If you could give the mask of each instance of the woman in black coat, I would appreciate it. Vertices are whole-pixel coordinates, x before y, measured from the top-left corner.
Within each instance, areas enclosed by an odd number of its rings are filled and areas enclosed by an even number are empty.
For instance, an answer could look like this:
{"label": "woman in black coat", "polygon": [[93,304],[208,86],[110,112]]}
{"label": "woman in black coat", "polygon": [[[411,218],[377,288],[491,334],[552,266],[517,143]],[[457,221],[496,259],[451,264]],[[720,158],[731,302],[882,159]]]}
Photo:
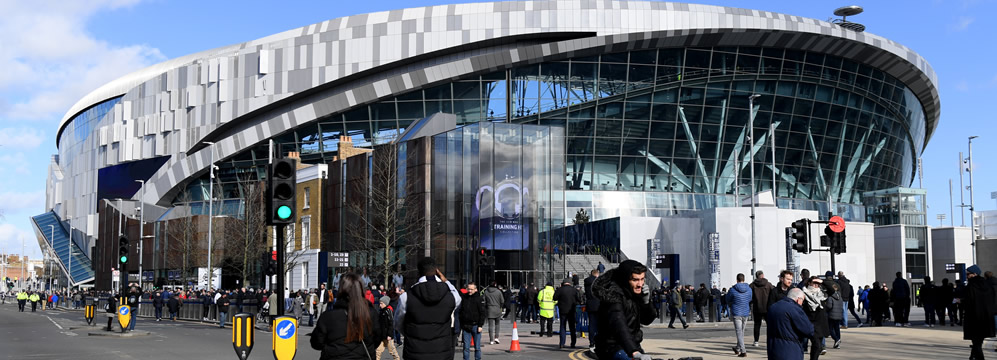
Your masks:
{"label": "woman in black coat", "polygon": [[368,360],[375,358],[377,346],[385,339],[385,332],[379,320],[378,311],[364,296],[363,282],[358,274],[350,273],[341,277],[338,296],[332,310],[323,312],[317,323],[310,340],[312,348],[321,351],[320,359],[326,360],[339,359]]}
{"label": "woman in black coat", "polygon": [[994,322],[995,306],[995,290],[988,280],[980,275],[981,270],[976,264],[967,269],[967,284],[965,288],[965,296],[961,301],[961,305],[964,310],[963,324],[964,340],[972,340],[971,359],[984,359],[982,347],[982,342],[986,338],[995,336]]}
{"label": "woman in black coat", "polygon": [[811,342],[810,359],[815,360],[821,355],[826,353],[823,342],[824,338],[830,335],[828,319],[826,310],[824,306],[829,291],[823,285],[822,280],[816,277],[812,277],[801,282],[804,288],[805,298],[802,306],[805,313],[812,324],[814,329],[814,335],[809,341]]}

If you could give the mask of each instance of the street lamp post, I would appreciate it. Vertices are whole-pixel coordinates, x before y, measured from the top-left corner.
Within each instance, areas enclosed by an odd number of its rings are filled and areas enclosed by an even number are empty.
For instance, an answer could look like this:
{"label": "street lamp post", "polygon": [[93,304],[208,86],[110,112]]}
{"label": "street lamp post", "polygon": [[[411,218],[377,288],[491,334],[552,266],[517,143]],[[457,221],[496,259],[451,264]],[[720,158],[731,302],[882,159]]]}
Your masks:
{"label": "street lamp post", "polygon": [[751,243],[752,255],[751,259],[752,267],[752,274],[756,273],[756,226],[755,201],[754,197],[756,192],[755,184],[754,163],[754,132],[753,132],[755,116],[755,111],[754,100],[762,95],[757,94],[749,95],[749,147],[748,151],[749,155],[750,176],[751,206]]}
{"label": "street lamp post", "polygon": [[47,264],[49,268],[49,277],[51,281],[52,274],[50,260],[53,245],[54,247],[54,225],[49,225],[50,229],[50,244],[48,253],[49,261],[46,261]]}
{"label": "street lamp post", "polygon": [[972,140],[979,136],[970,136],[968,139],[968,162],[967,167],[969,174],[970,186],[969,184],[970,192],[970,208],[969,206],[971,217],[971,229],[973,244],[973,258],[974,264],[977,263],[977,253],[976,249],[977,241],[977,234],[975,218],[975,211],[974,192],[975,190],[973,178],[973,170],[974,166],[972,160]]}
{"label": "street lamp post", "polygon": [[207,272],[208,279],[207,280],[207,288],[210,292],[212,288],[213,271],[212,266],[212,246],[213,238],[212,240],[213,226],[213,205],[214,195],[213,191],[214,173],[215,166],[214,161],[214,150],[213,148],[214,142],[205,142],[209,147],[210,154],[209,171],[209,217],[208,240]]}
{"label": "street lamp post", "polygon": [[139,228],[140,232],[139,237],[139,288],[144,290],[143,283],[143,257],[144,231],[144,208],[143,210],[144,196],[145,195],[144,188],[145,180],[136,180],[134,181],[140,183],[141,190],[141,194],[139,200],[139,205],[138,209],[140,213],[140,224]]}

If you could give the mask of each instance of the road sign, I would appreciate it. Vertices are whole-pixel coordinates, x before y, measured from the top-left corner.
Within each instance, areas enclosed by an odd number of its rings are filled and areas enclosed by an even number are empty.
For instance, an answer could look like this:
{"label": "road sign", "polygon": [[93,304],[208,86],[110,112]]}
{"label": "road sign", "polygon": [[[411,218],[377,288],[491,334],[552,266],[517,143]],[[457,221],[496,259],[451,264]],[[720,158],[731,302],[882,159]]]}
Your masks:
{"label": "road sign", "polygon": [[275,360],[291,360],[295,357],[297,342],[297,320],[293,317],[283,316],[274,320],[272,347]]}
{"label": "road sign", "polygon": [[93,325],[93,321],[95,316],[95,306],[91,304],[89,304],[85,306],[85,319],[89,325]]}
{"label": "road sign", "polygon": [[119,305],[117,312],[117,316],[120,327],[121,325],[122,332],[125,332],[130,322],[131,314],[131,308],[127,305]]}
{"label": "road sign", "polygon": [[843,218],[839,216],[832,216],[828,222],[828,226],[834,233],[839,233],[845,230],[845,222]]}
{"label": "road sign", "polygon": [[253,314],[247,313],[238,313],[233,318],[232,341],[234,349],[238,357],[242,360],[246,360],[249,356],[254,345],[254,319]]}
{"label": "road sign", "polygon": [[349,252],[328,252],[328,261],[329,267],[350,267],[349,260],[349,256],[350,256]]}

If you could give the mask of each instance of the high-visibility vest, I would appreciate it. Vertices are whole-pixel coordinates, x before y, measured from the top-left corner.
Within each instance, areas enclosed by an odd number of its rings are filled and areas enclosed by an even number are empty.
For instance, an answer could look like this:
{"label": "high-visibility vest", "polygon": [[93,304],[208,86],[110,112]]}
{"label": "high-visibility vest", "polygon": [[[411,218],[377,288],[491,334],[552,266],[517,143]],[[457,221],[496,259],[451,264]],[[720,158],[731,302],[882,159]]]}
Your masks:
{"label": "high-visibility vest", "polygon": [[548,286],[539,292],[537,299],[539,302],[540,312],[540,316],[547,318],[554,318],[554,313],[555,302],[553,299],[554,294],[554,290],[552,286]]}
{"label": "high-visibility vest", "polygon": [[26,300],[28,299],[28,295],[24,292],[19,292],[17,295],[17,300]]}
{"label": "high-visibility vest", "polygon": [[40,299],[40,297],[36,294],[32,294],[30,297],[30,301],[35,302],[39,301]]}

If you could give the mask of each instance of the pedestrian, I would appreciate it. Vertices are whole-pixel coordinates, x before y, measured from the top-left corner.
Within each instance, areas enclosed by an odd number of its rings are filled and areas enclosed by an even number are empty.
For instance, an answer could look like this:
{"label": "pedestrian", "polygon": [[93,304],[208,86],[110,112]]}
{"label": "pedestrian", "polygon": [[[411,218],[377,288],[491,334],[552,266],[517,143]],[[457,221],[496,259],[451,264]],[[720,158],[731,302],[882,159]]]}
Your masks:
{"label": "pedestrian", "polygon": [[546,333],[547,337],[552,337],[552,333],[553,319],[555,315],[554,290],[552,283],[548,281],[543,290],[539,292],[536,298],[540,309],[540,336],[543,336],[546,328]]}
{"label": "pedestrian", "polygon": [[[992,271],[988,271],[984,273],[985,279],[991,286],[994,290],[995,294],[995,301],[997,301],[997,277],[995,277]],[[994,319],[995,331],[997,331],[997,312],[994,313]],[[994,305],[995,310],[997,310],[997,302]]]}
{"label": "pedestrian", "polygon": [[721,299],[722,293],[714,284],[710,290],[710,309],[714,311],[714,321],[721,321],[722,313],[722,303]]}
{"label": "pedestrian", "polygon": [[600,275],[601,273],[598,269],[594,269],[590,272],[590,276],[584,280],[584,291],[586,299],[585,315],[588,317],[589,341],[589,349],[592,354],[595,354],[595,338],[598,334],[598,318],[597,314],[600,309],[600,303],[598,298],[593,295],[592,288],[593,285]]}
{"label": "pedestrian", "polygon": [[997,304],[995,304],[995,290],[992,284],[981,275],[981,270],[978,265],[973,265],[966,269],[967,279],[964,296],[961,300],[961,306],[965,312],[963,318],[963,339],[972,341],[970,359],[984,360],[982,342],[986,338],[995,336],[994,317],[997,312]]}
{"label": "pedestrian", "polygon": [[528,319],[530,323],[534,323],[538,322],[539,318],[539,308],[537,298],[540,292],[540,291],[532,281],[527,289],[527,298],[529,311],[528,315]]}
{"label": "pedestrian", "polygon": [[810,360],[816,360],[821,355],[827,354],[824,348],[824,338],[830,335],[827,312],[823,305],[828,295],[823,289],[823,281],[815,276],[810,278],[801,282],[805,296],[805,300],[802,306],[805,313],[808,319],[813,325],[814,333],[811,338],[803,340],[803,347],[805,351],[809,342],[810,344]]}
{"label": "pedestrian", "polygon": [[[742,272],[736,275],[737,283],[731,287],[726,296],[726,302],[730,307],[731,317],[734,324],[735,332],[737,343],[733,348],[734,353],[739,357],[747,357],[744,342],[744,328],[751,310],[750,305],[753,298],[752,287],[745,283],[745,276]],[[755,320],[760,323],[760,318]]]}
{"label": "pedestrian", "polygon": [[430,359],[452,359],[454,355],[452,324],[454,310],[462,302],[459,293],[438,268],[435,261],[430,257],[423,257],[417,264],[418,271],[421,276],[416,283],[400,296],[395,315],[395,326],[404,338],[403,358],[407,360]]}
{"label": "pedestrian", "polygon": [[767,327],[767,359],[772,360],[803,360],[802,340],[813,337],[814,332],[813,325],[808,319],[802,308],[805,296],[802,290],[794,287],[788,291],[786,296],[769,307],[766,317]]}
{"label": "pedestrian", "polygon": [[834,350],[840,348],[841,342],[841,325],[847,316],[847,312],[844,308],[844,301],[842,298],[841,293],[840,284],[836,283],[832,283],[832,287],[834,291],[829,293],[826,300],[827,308],[828,327],[832,340],[834,340],[833,346]]}
{"label": "pedestrian", "polygon": [[902,272],[896,272],[896,278],[893,283],[893,290],[890,299],[893,304],[893,315],[896,326],[909,326],[909,320],[908,322],[910,307],[910,287],[906,279],[903,278]]}
{"label": "pedestrian", "polygon": [[559,348],[564,348],[566,337],[566,330],[570,331],[571,341],[570,348],[575,348],[577,332],[576,331],[577,322],[576,317],[577,313],[576,308],[581,302],[581,295],[575,287],[568,281],[564,281],[561,287],[554,292],[553,299],[559,311],[560,318],[559,341]]}
{"label": "pedestrian", "polygon": [[948,309],[953,300],[953,295],[948,278],[943,278],[940,285],[934,289],[934,293],[935,299],[934,303],[936,306],[936,314],[938,318],[938,324],[944,327],[946,323],[945,316]]}
{"label": "pedestrian", "polygon": [[850,284],[850,280],[846,278],[844,272],[839,270],[837,282],[841,290],[841,296],[843,303],[843,312],[844,310],[842,328],[847,330],[849,322],[848,313],[851,313],[855,318],[859,324],[858,327],[862,327],[862,322],[860,317],[856,311],[855,293],[854,286]]}
{"label": "pedestrian", "polygon": [[597,267],[597,269],[600,274],[605,273],[605,265],[600,261],[599,260]]}
{"label": "pedestrian", "polygon": [[711,295],[709,290],[706,288],[705,283],[701,283],[699,288],[696,292],[694,296],[695,306],[696,312],[699,318],[696,322],[705,322],[706,318],[704,311],[704,307],[709,305]]}
{"label": "pedestrian", "polygon": [[36,312],[37,307],[41,298],[38,293],[34,292],[31,292],[29,298],[30,303],[31,301],[31,312]]}
{"label": "pedestrian", "polygon": [[16,297],[18,305],[18,308],[19,312],[24,312],[26,303],[29,298],[29,295],[23,290],[22,290],[17,293]]}
{"label": "pedestrian", "polygon": [[882,285],[878,282],[875,282],[869,292],[868,298],[869,302],[869,308],[872,319],[872,326],[881,326],[885,317],[889,310],[889,295]]}
{"label": "pedestrian", "polygon": [[385,350],[388,350],[394,360],[400,360],[401,358],[396,348],[395,343],[393,340],[394,331],[393,322],[393,309],[390,305],[391,300],[390,296],[384,295],[379,300],[379,305],[378,314],[380,323],[380,327],[383,332],[383,339],[379,345],[378,345],[374,359],[381,359],[381,356]]}
{"label": "pedestrian", "polygon": [[278,317],[279,308],[277,303],[279,295],[275,292],[271,291],[267,299],[267,308],[269,317],[268,320],[268,327],[272,333],[273,324],[274,320]]}
{"label": "pedestrian", "polygon": [[935,301],[936,297],[935,292],[935,287],[931,280],[930,276],[926,276],[923,278],[924,284],[919,288],[918,295],[918,299],[925,313],[925,327],[934,327],[936,320]]}
{"label": "pedestrian", "polygon": [[683,300],[681,292],[682,287],[679,281],[676,281],[674,286],[670,292],[669,299],[670,322],[667,328],[675,329],[673,325],[676,317],[678,317],[685,330],[689,327],[681,313],[681,309],[683,305]]}
{"label": "pedestrian", "polygon": [[220,328],[224,328],[227,320],[227,316],[229,309],[231,305],[231,301],[226,293],[222,293],[222,295],[216,303],[219,313],[218,319]]}
{"label": "pedestrian", "polygon": [[208,291],[202,290],[200,294],[202,302],[202,321],[208,321],[208,316],[214,299]]}
{"label": "pedestrian", "polygon": [[510,288],[506,287],[507,288],[499,287],[502,291],[504,303],[504,308],[505,312],[502,318],[503,320],[507,318],[511,315],[515,321],[516,317],[515,310],[515,298]]}
{"label": "pedestrian", "polygon": [[468,293],[462,300],[459,310],[459,320],[462,333],[463,351],[463,360],[468,360],[470,356],[470,347],[473,343],[475,354],[474,356],[475,360],[481,360],[481,337],[482,327],[486,321],[487,311],[485,300],[478,290],[477,284],[470,282],[465,287]]}
{"label": "pedestrian", "polygon": [[641,325],[650,325],[657,315],[650,303],[650,289],[645,283],[647,268],[635,260],[625,260],[616,268],[609,271],[595,281],[592,290],[600,301],[600,307],[598,323],[600,327],[596,341],[596,354],[599,359],[634,359],[649,360],[650,356],[644,354],[641,344],[643,337]]}
{"label": "pedestrian", "polygon": [[[385,330],[381,323],[378,310],[364,296],[365,291],[362,278],[354,273],[347,273],[340,278],[338,298],[332,309],[323,313],[312,333],[310,344],[313,349],[321,351],[320,359],[327,360],[339,359],[360,360],[371,360],[377,353],[377,349],[384,339]],[[282,329],[273,329],[279,333]]]}
{"label": "pedestrian", "polygon": [[505,298],[502,292],[498,287],[497,283],[494,281],[484,290],[483,295],[486,305],[486,315],[490,344],[499,344],[500,320],[502,313],[502,307],[505,302]]}
{"label": "pedestrian", "polygon": [[292,292],[291,308],[292,315],[298,320],[299,324],[303,315],[304,306],[304,302],[302,296],[300,292]]}
{"label": "pedestrian", "polygon": [[152,301],[154,308],[154,314],[157,321],[161,321],[162,317],[163,309],[165,303],[161,296],[162,295],[158,292],[153,295]]}
{"label": "pedestrian", "polygon": [[[768,325],[767,315],[768,307],[772,304],[770,295],[774,287],[766,278],[763,271],[759,270],[755,272],[755,280],[749,285],[752,290],[753,299],[752,306],[754,328],[753,331],[754,339],[753,346],[758,347],[759,343],[761,324],[763,319]],[[792,277],[788,281],[792,283]],[[780,279],[784,275],[780,274]],[[788,275],[792,276],[791,271]]]}
{"label": "pedestrian", "polygon": [[176,294],[172,295],[167,302],[167,307],[169,312],[171,321],[176,321],[176,318],[178,315],[179,310],[181,306],[181,302]]}

